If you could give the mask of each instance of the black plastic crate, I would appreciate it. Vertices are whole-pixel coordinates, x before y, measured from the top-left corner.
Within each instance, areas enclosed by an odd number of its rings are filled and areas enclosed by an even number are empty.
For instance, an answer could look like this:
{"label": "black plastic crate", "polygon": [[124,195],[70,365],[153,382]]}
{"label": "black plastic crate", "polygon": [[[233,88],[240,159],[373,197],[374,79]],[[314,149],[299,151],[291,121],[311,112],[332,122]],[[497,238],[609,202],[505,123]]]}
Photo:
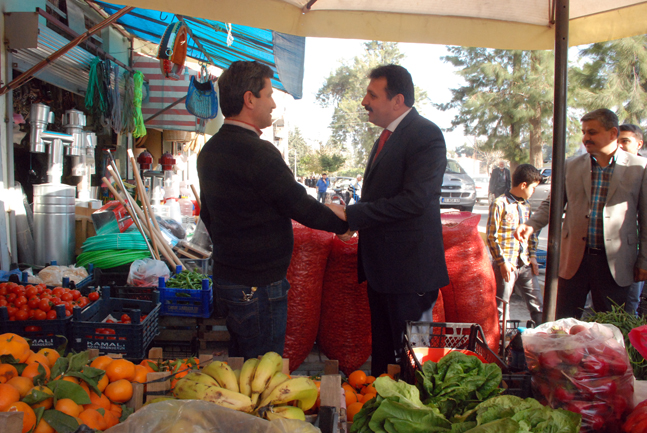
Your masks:
{"label": "black plastic crate", "polygon": [[98,287],[109,286],[127,286],[127,280],[130,270],[130,264],[126,264],[114,268],[106,269],[94,268],[94,279],[93,284]]}
{"label": "black plastic crate", "polygon": [[[118,298],[111,298],[110,288],[104,286],[101,290],[101,298],[83,311],[74,311],[72,326],[72,346],[78,352],[90,349],[98,349],[100,354],[118,353],[129,359],[140,360],[146,357],[146,350],[154,338],[159,332],[158,326],[160,306],[159,301],[159,294],[156,290],[151,301]],[[132,324],[102,322],[109,314],[119,320],[123,313],[130,315]],[[110,330],[108,334],[101,330],[106,329]]]}
{"label": "black plastic crate", "polygon": [[502,382],[500,386],[505,389],[504,394],[513,395],[524,399],[533,396],[531,384],[531,375],[528,373],[504,373],[502,376]]}
{"label": "black plastic crate", "polygon": [[[41,348],[50,348],[57,349],[65,344],[67,352],[70,348],[69,340],[71,339],[71,326],[72,316],[66,317],[64,305],[58,305],[53,307],[57,313],[57,318],[52,320],[36,320],[12,321],[9,318],[9,314],[6,306],[0,307],[0,334],[9,333],[13,333],[30,340],[30,345],[33,350],[37,351]],[[81,308],[77,309],[81,312]]]}
{"label": "black plastic crate", "polygon": [[111,297],[115,298],[132,299],[137,300],[152,301],[158,288],[156,287],[144,287],[122,286],[111,286],[110,289]]}
{"label": "black plastic crate", "polygon": [[196,336],[188,341],[173,341],[154,339],[153,343],[155,347],[161,347],[163,350],[163,355],[165,360],[181,359],[192,357],[199,357],[200,342]]}
{"label": "black plastic crate", "polygon": [[415,383],[415,371],[422,368],[420,362],[415,354],[414,349],[420,347],[427,348],[450,349],[465,350],[475,353],[482,360],[487,363],[496,363],[504,373],[508,372],[507,365],[488,347],[483,330],[479,324],[439,322],[407,322],[404,351],[401,362],[401,368],[404,380],[411,384]]}

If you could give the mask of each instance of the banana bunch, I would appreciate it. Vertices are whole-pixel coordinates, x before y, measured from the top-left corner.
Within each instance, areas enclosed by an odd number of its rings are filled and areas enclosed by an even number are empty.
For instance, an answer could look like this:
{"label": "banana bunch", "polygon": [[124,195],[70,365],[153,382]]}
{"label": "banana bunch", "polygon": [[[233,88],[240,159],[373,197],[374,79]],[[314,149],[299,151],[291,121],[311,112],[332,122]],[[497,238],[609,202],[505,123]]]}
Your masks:
{"label": "banana bunch", "polygon": [[[283,364],[282,356],[274,352],[269,352],[259,359],[249,359],[243,365],[240,371],[234,371],[226,363],[215,361],[209,364],[200,372],[192,372],[178,381],[173,391],[175,397],[181,399],[198,399],[212,402],[222,406],[263,417],[269,420],[284,418],[305,420],[304,412],[315,405],[318,395],[316,384],[306,377],[291,378],[282,372]],[[297,406],[287,406],[287,404],[296,401]]]}

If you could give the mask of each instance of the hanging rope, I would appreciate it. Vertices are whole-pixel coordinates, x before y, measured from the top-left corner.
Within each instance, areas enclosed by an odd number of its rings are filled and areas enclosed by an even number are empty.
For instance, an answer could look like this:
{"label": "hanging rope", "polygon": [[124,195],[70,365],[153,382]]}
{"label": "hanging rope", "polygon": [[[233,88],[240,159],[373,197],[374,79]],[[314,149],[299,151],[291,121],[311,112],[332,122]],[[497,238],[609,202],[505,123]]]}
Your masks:
{"label": "hanging rope", "polygon": [[102,61],[99,57],[95,57],[92,61],[90,67],[88,85],[86,92],[85,103],[85,107],[92,113],[105,111],[106,103],[107,105],[102,88],[103,84],[101,74],[101,65]]}
{"label": "hanging rope", "polygon": [[124,74],[123,79],[125,80],[124,85],[123,110],[122,111],[122,133],[126,134],[135,132],[135,118],[134,95],[134,84],[133,73],[126,71]]}
{"label": "hanging rope", "polygon": [[111,126],[113,131],[118,134],[122,129],[122,109],[121,98],[119,90],[119,66],[115,63],[112,67],[110,76],[112,77],[109,96],[110,102],[112,108],[111,113]]}
{"label": "hanging rope", "polygon": [[133,105],[135,108],[135,132],[133,132],[133,137],[137,138],[146,135],[146,128],[144,125],[144,117],[142,114],[142,99],[145,97],[142,91],[142,87],[144,84],[144,74],[136,70],[133,79],[135,83]]}

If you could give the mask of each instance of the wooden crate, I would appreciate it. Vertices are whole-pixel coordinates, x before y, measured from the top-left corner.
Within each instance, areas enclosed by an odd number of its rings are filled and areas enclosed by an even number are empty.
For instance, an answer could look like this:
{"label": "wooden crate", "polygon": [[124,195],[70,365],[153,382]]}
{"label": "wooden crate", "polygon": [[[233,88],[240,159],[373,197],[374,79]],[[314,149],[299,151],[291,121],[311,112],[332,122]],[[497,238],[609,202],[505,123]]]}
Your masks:
{"label": "wooden crate", "polygon": [[96,233],[91,216],[94,211],[98,209],[93,209],[92,204],[88,204],[87,207],[81,206],[75,206],[75,254],[78,255],[83,252],[81,248],[86,239],[96,235]]}
{"label": "wooden crate", "polygon": [[213,318],[206,319],[202,318],[198,318],[198,337],[200,344],[200,349],[204,350],[208,348],[210,342],[227,342],[231,339],[226,327],[226,319],[222,318],[212,319]]}

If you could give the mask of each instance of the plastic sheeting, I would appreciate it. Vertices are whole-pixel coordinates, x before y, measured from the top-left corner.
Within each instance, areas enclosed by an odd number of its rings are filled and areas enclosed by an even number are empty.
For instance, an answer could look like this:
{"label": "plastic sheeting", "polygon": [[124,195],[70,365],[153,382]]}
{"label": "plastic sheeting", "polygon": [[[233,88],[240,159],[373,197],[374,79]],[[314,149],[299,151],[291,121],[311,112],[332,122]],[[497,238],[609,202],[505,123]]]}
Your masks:
{"label": "plastic sheeting", "polygon": [[[206,62],[220,68],[225,69],[236,60],[257,61],[268,65],[275,73],[272,83],[273,87],[291,94],[296,99],[301,99],[304,70],[305,38],[262,29],[233,24],[230,28],[226,23],[206,19],[183,16],[184,21],[190,29],[190,35],[188,39],[187,56],[197,60]],[[168,25],[179,20],[174,14],[152,10],[136,8],[116,21],[132,34],[142,39],[159,44],[161,37]],[[113,14],[122,8],[122,6],[96,1],[108,14]]]}

